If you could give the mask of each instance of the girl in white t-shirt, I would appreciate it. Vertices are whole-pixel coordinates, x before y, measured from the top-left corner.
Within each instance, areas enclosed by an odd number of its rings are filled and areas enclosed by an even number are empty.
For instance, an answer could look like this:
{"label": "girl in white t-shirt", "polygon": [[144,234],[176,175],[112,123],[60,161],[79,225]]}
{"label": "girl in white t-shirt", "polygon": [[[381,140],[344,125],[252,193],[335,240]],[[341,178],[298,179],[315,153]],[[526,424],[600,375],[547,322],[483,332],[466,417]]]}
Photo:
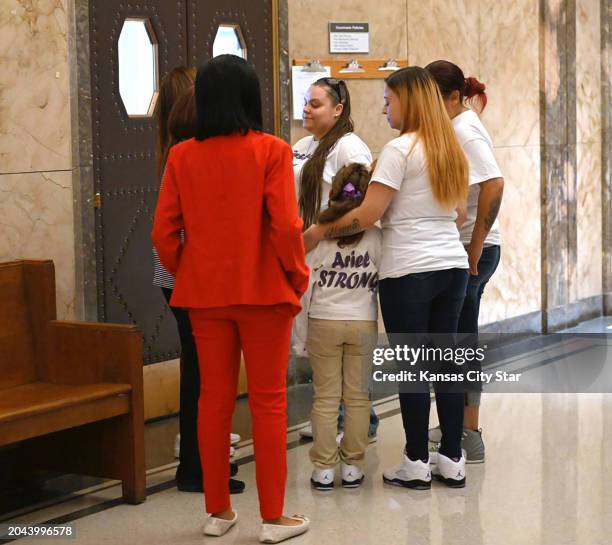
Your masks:
{"label": "girl in white t-shirt", "polygon": [[[473,77],[465,78],[463,71],[456,65],[446,60],[437,60],[426,67],[438,84],[458,139],[467,157],[469,164],[469,182],[470,186],[467,207],[467,217],[460,230],[460,238],[467,251],[470,269],[466,296],[459,321],[458,332],[477,335],[480,303],[485,287],[500,263],[501,239],[497,218],[503,195],[504,181],[495,157],[492,140],[476,112],[481,113],[487,105],[485,85]],[[464,413],[464,429],[462,446],[466,453],[466,463],[485,462],[485,449],[479,422],[479,414],[481,395],[480,391],[471,391],[466,393]],[[441,438],[440,428],[434,428],[428,433],[435,449]]]}
{"label": "girl in white t-shirt", "polygon": [[[354,126],[351,117],[351,105],[349,89],[344,81],[332,78],[321,78],[313,83],[306,92],[303,113],[303,126],[310,134],[297,142],[293,147],[294,156],[293,165],[300,214],[303,219],[305,228],[315,222],[319,213],[326,208],[333,178],[342,167],[352,163],[359,163],[369,167],[372,161],[372,155],[367,145],[353,132]],[[369,436],[371,441],[375,441],[378,425],[378,418],[372,409],[370,416]],[[313,437],[312,426],[306,426],[299,431],[302,437]],[[343,427],[343,408],[341,405],[337,429],[341,434]]]}
{"label": "girl in white t-shirt", "polygon": [[[351,489],[360,486],[364,477],[365,450],[368,444],[369,417],[371,405],[368,388],[369,364],[377,335],[377,314],[378,272],[381,256],[381,230],[374,226],[363,232],[323,242],[308,256],[311,273],[309,289],[302,299],[303,311],[296,320],[294,350],[299,353],[304,340],[313,374],[314,399],[311,417],[315,440],[309,455],[314,466],[311,478],[312,487],[321,490],[333,489],[336,465],[341,464],[342,485]],[[341,168],[334,178],[329,196],[329,206],[319,216],[318,221],[322,224],[333,223],[361,204],[367,191],[371,173],[363,164],[354,163]],[[345,415],[344,433],[338,446],[336,439],[338,406],[343,400]]]}
{"label": "girl in white t-shirt", "polygon": [[[455,135],[436,82],[427,71],[419,67],[410,67],[396,71],[385,80],[385,114],[391,127],[400,130],[400,136],[387,144],[381,152],[364,203],[330,225],[315,224],[304,233],[307,252],[321,240],[363,231],[380,219],[383,233],[382,258],[379,270],[381,308],[387,333],[456,333],[468,278],[468,260],[455,223],[457,207],[465,202],[468,192],[468,163]],[[464,393],[443,393],[436,382],[436,402],[442,430],[442,440],[435,466],[429,462],[428,431],[430,396],[427,384],[419,384],[416,393],[400,392],[400,402],[406,440],[402,464],[383,473],[385,482],[409,488],[429,489],[433,471],[449,486],[460,487],[465,485],[465,462],[460,445],[463,423]]]}

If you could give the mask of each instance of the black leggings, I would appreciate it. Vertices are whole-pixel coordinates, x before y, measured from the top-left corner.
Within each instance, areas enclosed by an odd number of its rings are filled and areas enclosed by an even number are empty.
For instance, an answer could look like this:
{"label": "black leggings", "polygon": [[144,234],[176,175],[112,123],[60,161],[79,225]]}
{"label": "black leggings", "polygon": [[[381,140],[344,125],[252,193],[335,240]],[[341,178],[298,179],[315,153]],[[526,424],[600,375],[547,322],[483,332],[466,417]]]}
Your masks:
{"label": "black leggings", "polygon": [[[179,428],[180,432],[180,450],[179,465],[177,469],[177,481],[202,481],[202,475],[198,444],[197,425],[198,405],[200,390],[200,380],[197,351],[187,310],[175,307],[170,307],[176,319],[181,347],[180,400]],[[165,298],[169,303],[173,290],[166,288],[161,288]]]}
{"label": "black leggings", "polygon": [[[379,288],[382,314],[387,333],[456,333],[459,319],[465,296],[468,279],[468,269],[449,269],[410,274],[397,278],[389,278],[381,280]],[[430,393],[399,393],[404,430],[406,435],[406,454],[412,460],[428,460],[428,432],[430,405]],[[463,426],[464,393],[440,393],[436,392],[436,403],[442,434],[440,453],[448,457],[455,458],[461,457],[461,441]]]}

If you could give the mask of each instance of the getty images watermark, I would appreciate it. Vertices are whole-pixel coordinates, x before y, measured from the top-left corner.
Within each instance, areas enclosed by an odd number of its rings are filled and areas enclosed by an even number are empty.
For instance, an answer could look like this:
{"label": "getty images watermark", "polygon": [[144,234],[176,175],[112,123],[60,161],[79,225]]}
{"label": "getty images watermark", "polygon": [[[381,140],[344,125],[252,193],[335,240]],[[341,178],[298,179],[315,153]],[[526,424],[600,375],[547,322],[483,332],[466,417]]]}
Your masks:
{"label": "getty images watermark", "polygon": [[461,334],[385,334],[367,340],[370,347],[363,359],[364,380],[370,390],[381,393],[416,392],[428,391],[432,385],[437,392],[454,393],[480,391],[507,393],[612,393],[612,334],[567,334],[528,335],[520,336],[500,333],[475,335]]}
{"label": "getty images watermark", "polygon": [[[459,370],[461,366],[472,364],[482,364],[485,360],[487,345],[475,348],[453,347],[433,347],[422,344],[421,346],[397,345],[393,347],[378,347],[373,350],[372,357],[373,366],[381,366],[387,363],[403,363],[412,367],[422,367],[416,370],[386,371],[378,368],[373,370],[372,377],[375,382],[427,382],[431,383],[444,382],[458,383],[469,382],[477,384],[489,384],[494,381],[499,382],[519,382],[522,374],[500,370],[488,372],[479,369]],[[456,366],[457,370],[453,372],[443,372],[422,368],[423,364],[432,364],[437,367],[442,363],[450,363]]]}

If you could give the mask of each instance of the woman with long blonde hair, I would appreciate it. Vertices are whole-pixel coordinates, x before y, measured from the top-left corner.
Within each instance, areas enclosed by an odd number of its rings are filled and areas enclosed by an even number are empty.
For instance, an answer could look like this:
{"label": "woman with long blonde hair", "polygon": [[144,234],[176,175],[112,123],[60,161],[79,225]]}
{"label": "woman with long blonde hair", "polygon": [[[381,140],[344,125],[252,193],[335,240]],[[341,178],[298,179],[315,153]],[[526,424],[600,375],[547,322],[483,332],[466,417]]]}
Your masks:
{"label": "woman with long blonde hair", "polygon": [[[464,206],[468,192],[468,163],[456,137],[436,82],[427,71],[419,67],[410,67],[396,71],[386,79],[384,112],[391,127],[400,131],[400,136],[390,141],[381,152],[371,179],[371,184],[362,205],[331,224],[315,224],[305,232],[306,249],[311,249],[322,239],[339,237],[362,231],[380,219],[383,233],[382,257],[379,269],[381,310],[387,333],[456,333],[468,278],[468,260],[456,226],[456,208]],[[399,393],[406,440],[403,463],[384,473],[384,482],[409,488],[430,489],[432,468],[448,486],[460,487],[465,485],[465,462],[460,445],[463,422],[463,393],[435,393],[442,431],[442,440],[435,469],[430,462],[428,448],[428,431],[430,396],[428,388],[416,393]]]}

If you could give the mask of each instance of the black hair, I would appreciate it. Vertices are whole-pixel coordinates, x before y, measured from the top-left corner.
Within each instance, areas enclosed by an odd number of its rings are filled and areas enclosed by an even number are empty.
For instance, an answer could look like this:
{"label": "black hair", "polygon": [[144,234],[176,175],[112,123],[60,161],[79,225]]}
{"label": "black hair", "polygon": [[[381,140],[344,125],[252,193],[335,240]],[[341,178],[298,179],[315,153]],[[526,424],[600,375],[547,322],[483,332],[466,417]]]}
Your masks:
{"label": "black hair", "polygon": [[259,80],[252,65],[245,60],[235,55],[220,55],[206,62],[198,69],[195,86],[197,112],[196,131],[196,139],[200,141],[211,137],[236,133],[245,134],[250,130],[263,131],[261,97]]}

